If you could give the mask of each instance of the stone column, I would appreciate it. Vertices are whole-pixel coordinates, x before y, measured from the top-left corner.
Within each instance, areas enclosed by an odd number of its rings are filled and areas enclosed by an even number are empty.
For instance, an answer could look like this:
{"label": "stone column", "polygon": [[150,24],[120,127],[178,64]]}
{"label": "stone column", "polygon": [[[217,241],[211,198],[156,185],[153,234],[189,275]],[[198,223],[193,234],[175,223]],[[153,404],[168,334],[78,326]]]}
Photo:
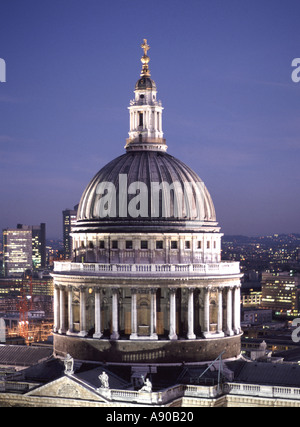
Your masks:
{"label": "stone column", "polygon": [[70,335],[74,333],[73,326],[73,287],[69,285],[68,288],[68,326],[67,335]]}
{"label": "stone column", "polygon": [[110,339],[115,340],[119,339],[118,324],[118,288],[113,288],[112,291],[112,335],[111,333]]}
{"label": "stone column", "polygon": [[58,285],[55,285],[54,288],[54,322],[53,331],[57,333],[60,327],[60,304],[59,289]]}
{"label": "stone column", "polygon": [[223,330],[223,287],[219,287],[218,290],[218,312],[217,327],[217,331],[219,335],[224,335]]}
{"label": "stone column", "polygon": [[60,323],[59,334],[63,334],[66,332],[65,321],[65,288],[64,286],[60,286],[59,296],[60,302]]}
{"label": "stone column", "polygon": [[101,302],[100,287],[95,287],[95,331],[93,335],[93,338],[101,338],[102,334],[101,325]]}
{"label": "stone column", "polygon": [[81,286],[79,287],[80,291],[80,331],[78,335],[84,337],[87,335],[86,326],[86,290],[85,286]]}
{"label": "stone column", "polygon": [[151,291],[151,301],[150,320],[150,338],[153,339],[158,339],[157,330],[156,332],[157,324],[157,316],[156,301],[156,297],[157,289],[155,288],[151,288],[150,293]]}
{"label": "stone column", "polygon": [[226,330],[226,334],[230,336],[233,335],[232,324],[232,288],[230,287],[228,287],[227,292],[227,315],[226,322],[227,320]]}
{"label": "stone column", "polygon": [[195,339],[196,337],[196,335],[194,333],[194,288],[188,288],[188,331],[187,338],[190,339]]}
{"label": "stone column", "polygon": [[237,285],[234,289],[234,324],[233,329],[234,333],[238,334],[240,331],[240,287],[238,286]]}
{"label": "stone column", "polygon": [[204,298],[204,334],[203,332],[204,337],[210,337],[210,300],[209,302],[210,295],[210,291],[209,287],[205,287],[204,289],[205,293]]}
{"label": "stone column", "polygon": [[241,333],[241,286],[239,285],[237,289],[237,321],[238,333]]}
{"label": "stone column", "polygon": [[169,339],[172,340],[177,340],[176,327],[176,288],[169,288],[170,296],[170,320]]}
{"label": "stone column", "polygon": [[131,291],[131,332],[130,339],[138,339],[137,330],[137,290],[136,288],[132,288]]}

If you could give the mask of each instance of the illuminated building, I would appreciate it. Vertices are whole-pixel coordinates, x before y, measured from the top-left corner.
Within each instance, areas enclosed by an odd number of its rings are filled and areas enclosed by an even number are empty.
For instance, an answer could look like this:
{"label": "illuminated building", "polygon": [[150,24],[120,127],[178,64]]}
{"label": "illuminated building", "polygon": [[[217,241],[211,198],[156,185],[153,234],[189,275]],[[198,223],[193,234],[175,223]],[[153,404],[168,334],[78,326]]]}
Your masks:
{"label": "illuminated building", "polygon": [[59,355],[69,353],[75,358],[105,360],[130,363],[135,362],[150,363],[191,362],[213,360],[224,350],[224,358],[238,357],[240,353],[240,281],[241,275],[238,262],[225,262],[221,260],[221,235],[211,197],[200,177],[184,163],[167,153],[167,147],[162,128],[162,104],[157,98],[157,86],[150,77],[148,52],[149,47],[145,40],[143,45],[142,72],[135,86],[134,97],[129,106],[130,125],[125,154],[113,160],[101,169],[86,187],[78,207],[77,219],[72,232],[74,257],[68,262],[55,262],[53,275],[54,281],[54,352]]}
{"label": "illuminated building", "polygon": [[[156,86],[149,73],[148,43],[144,40],[143,70],[135,88],[135,98],[130,105],[130,129],[125,153],[100,170],[84,191],[79,205],[77,220],[72,232],[74,252],[71,261],[54,262],[54,353],[35,365],[9,376],[0,383],[0,406],[16,406],[109,407],[109,412],[126,405],[132,413],[134,407],[154,409],[168,407],[217,406],[221,407],[240,406],[300,406],[300,366],[291,364],[250,362],[241,356],[240,299],[240,270],[238,262],[225,262],[221,260],[221,235],[216,219],[213,203],[206,187],[202,184],[197,195],[195,188],[185,200],[185,210],[178,203],[180,192],[175,182],[195,184],[201,180],[189,167],[167,153],[162,130],[162,105],[157,99]],[[162,190],[172,187],[173,198],[164,199],[167,193],[158,191],[160,204],[152,216],[140,211],[147,200],[153,208],[151,196],[142,200],[143,192],[157,178],[166,183]],[[7,353],[0,348],[0,361],[16,360],[15,348],[4,349]],[[119,190],[115,201],[112,193],[103,193],[103,182]],[[108,205],[110,215],[101,215]],[[187,414],[173,409],[169,414]],[[133,215],[125,211],[126,205]],[[264,345],[259,353],[264,355]],[[33,357],[35,348],[31,347]]]}
{"label": "illuminated building", "polygon": [[22,276],[26,269],[32,269],[32,232],[29,226],[24,226],[14,229],[7,229],[3,230],[3,255],[4,273],[6,277],[11,276]]}
{"label": "illuminated building", "polygon": [[299,287],[300,283],[299,279],[299,275],[289,273],[289,272],[272,273],[264,272],[262,275],[262,291],[261,306],[267,308],[271,308],[275,314],[281,315],[280,314],[293,316],[297,316],[299,311]]}
{"label": "illuminated building", "polygon": [[35,270],[46,267],[46,223],[42,223],[38,226],[31,226],[32,234],[32,257],[33,269]]}
{"label": "illuminated building", "polygon": [[75,224],[76,223],[77,211],[78,205],[76,205],[73,210],[67,209],[62,212],[63,214],[63,242],[65,259],[70,259],[72,256],[72,235],[71,237],[72,228]]}
{"label": "illuminated building", "polygon": [[10,228],[3,230],[3,255],[4,273],[6,277],[13,276],[22,276],[25,270],[30,269],[36,270],[40,268],[44,268],[46,263],[46,247],[45,224],[42,223],[38,226],[30,226],[19,224],[14,229]]}

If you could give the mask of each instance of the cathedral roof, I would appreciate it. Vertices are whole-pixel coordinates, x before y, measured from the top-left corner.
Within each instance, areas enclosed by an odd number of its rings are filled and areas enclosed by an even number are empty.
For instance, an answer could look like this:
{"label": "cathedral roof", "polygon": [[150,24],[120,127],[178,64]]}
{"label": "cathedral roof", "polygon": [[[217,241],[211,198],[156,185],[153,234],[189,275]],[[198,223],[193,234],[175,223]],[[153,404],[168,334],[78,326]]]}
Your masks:
{"label": "cathedral roof", "polygon": [[[210,195],[205,185],[196,173],[181,161],[165,152],[141,150],[142,151],[130,151],[114,159],[100,170],[89,183],[83,194],[79,205],[77,217],[77,225],[75,231],[86,227],[91,230],[100,227],[104,232],[106,228],[118,228],[130,232],[133,226],[136,231],[157,230],[157,226],[163,227],[164,231],[170,231],[188,227],[192,229],[210,225],[217,226],[214,206]],[[116,198],[111,202],[107,196],[105,210],[110,202],[112,209],[105,217],[99,210],[101,203],[100,199],[115,189],[115,193],[111,195]],[[132,193],[127,194],[124,207],[121,201],[121,197],[125,197],[125,193]],[[134,210],[137,204],[137,217]],[[140,197],[139,201],[136,197]]]}
{"label": "cathedral roof", "polygon": [[[162,106],[149,93],[140,100],[132,102],[129,107],[130,117],[130,128],[129,137],[126,141],[126,153],[113,160],[101,169],[90,182],[83,193],[79,206],[77,216],[77,224],[73,232],[94,231],[111,232],[115,231],[130,232],[153,232],[203,231],[203,227],[209,227],[206,231],[218,231],[214,206],[210,195],[203,182],[195,172],[181,161],[165,152],[167,148],[162,130]],[[141,61],[143,65],[140,78],[136,84],[135,91],[148,89],[156,90],[155,82],[150,78],[148,49],[151,49],[145,38],[142,47],[144,51]]]}

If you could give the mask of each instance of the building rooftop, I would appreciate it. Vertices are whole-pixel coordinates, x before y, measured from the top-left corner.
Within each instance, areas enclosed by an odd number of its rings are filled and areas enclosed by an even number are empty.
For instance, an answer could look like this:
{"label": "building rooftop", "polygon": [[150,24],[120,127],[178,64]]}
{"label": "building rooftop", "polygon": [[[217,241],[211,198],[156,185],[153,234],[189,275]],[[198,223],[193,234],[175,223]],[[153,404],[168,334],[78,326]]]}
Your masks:
{"label": "building rooftop", "polygon": [[6,345],[2,344],[4,345],[0,345],[0,365],[20,366],[27,367],[36,365],[39,362],[48,358],[52,355],[52,348],[46,347],[36,347],[13,345]]}
{"label": "building rooftop", "polygon": [[234,372],[234,382],[251,384],[279,386],[296,387],[300,387],[300,366],[296,364],[262,362],[234,361],[236,362],[230,362],[225,365]]}

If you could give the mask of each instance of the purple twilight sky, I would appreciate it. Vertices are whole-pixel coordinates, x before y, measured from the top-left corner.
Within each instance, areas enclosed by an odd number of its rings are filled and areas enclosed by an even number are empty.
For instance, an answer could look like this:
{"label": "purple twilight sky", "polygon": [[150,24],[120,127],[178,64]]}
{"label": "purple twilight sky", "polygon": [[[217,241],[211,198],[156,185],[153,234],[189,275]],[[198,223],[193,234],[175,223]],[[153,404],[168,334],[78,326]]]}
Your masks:
{"label": "purple twilight sky", "polygon": [[129,125],[128,106],[141,70],[142,40],[146,37],[151,48],[149,52],[151,76],[155,81],[164,107],[163,126],[169,153],[186,163],[200,175],[211,193],[216,209],[218,220],[224,234],[265,235],[275,233],[300,233],[300,84],[292,81],[292,59],[300,57],[300,0],[169,0],[146,2],[133,0],[0,0],[0,57],[6,62],[6,82],[0,82],[0,229],[21,223],[30,225],[47,222],[47,237],[62,237],[62,210],[77,204],[85,187],[98,170],[115,157],[123,153]]}

